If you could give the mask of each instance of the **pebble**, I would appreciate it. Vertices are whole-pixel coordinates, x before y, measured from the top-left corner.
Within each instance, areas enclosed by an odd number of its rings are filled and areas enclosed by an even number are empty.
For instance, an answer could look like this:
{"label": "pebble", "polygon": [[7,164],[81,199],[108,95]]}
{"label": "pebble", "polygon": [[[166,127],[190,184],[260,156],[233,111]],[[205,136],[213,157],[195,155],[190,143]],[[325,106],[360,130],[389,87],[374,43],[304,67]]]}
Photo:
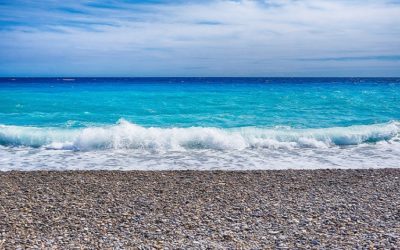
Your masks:
{"label": "pebble", "polygon": [[73,249],[77,248],[104,249],[188,249],[275,249],[366,249],[370,248],[393,249],[400,248],[400,169],[376,169],[369,170],[295,170],[230,172],[226,171],[165,171],[155,172],[133,171],[85,171],[55,172],[49,171],[27,172],[0,172],[0,249]]}

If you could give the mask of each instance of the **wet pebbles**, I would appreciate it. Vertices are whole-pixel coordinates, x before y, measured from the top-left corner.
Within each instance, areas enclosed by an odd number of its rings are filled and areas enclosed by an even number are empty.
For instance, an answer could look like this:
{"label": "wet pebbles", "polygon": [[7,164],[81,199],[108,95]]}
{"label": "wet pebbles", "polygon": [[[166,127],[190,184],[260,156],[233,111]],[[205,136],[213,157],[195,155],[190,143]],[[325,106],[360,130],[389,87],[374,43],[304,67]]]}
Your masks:
{"label": "wet pebbles", "polygon": [[112,172],[104,171],[82,172],[0,172],[0,249],[30,248],[105,248],[122,249],[134,247],[141,249],[200,249],[239,248],[248,249],[339,248],[343,249],[400,248],[400,169],[376,170],[251,171],[247,172],[195,172],[191,171],[169,172]]}

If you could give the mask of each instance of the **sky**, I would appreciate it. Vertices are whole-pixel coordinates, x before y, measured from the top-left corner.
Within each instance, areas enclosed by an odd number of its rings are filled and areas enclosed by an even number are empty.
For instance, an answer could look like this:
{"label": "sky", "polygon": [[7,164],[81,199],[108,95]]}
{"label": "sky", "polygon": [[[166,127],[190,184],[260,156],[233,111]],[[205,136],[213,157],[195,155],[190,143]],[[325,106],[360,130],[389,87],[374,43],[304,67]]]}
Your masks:
{"label": "sky", "polygon": [[6,77],[35,76],[138,77],[157,76],[207,76],[306,77],[340,76],[361,77],[387,77],[400,76],[400,0],[261,0],[257,1],[231,0],[176,1],[80,0],[0,0],[0,76]]}

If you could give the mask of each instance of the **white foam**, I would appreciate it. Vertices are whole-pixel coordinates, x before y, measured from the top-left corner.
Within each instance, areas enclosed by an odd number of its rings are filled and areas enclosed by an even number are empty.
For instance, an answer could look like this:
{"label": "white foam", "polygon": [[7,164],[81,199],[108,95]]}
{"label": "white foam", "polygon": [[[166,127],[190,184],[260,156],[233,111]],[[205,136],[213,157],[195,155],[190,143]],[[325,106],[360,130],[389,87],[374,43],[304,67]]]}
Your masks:
{"label": "white foam", "polygon": [[268,128],[250,128],[228,129],[194,127],[190,128],[146,128],[121,120],[117,125],[105,127],[94,127],[79,129],[40,128],[13,126],[0,126],[0,171],[15,170],[37,170],[41,169],[62,170],[87,170],[92,169],[115,170],[180,170],[184,169],[203,170],[238,170],[271,169],[361,168],[400,167],[400,144],[399,135],[400,127],[398,122],[373,125],[316,129]]}
{"label": "white foam", "polygon": [[236,150],[221,150],[197,149],[186,151],[153,152],[133,149],[90,151],[50,150],[44,150],[40,148],[20,147],[11,148],[0,146],[0,171],[19,170],[29,171],[34,170],[254,170],[277,169],[315,169],[338,168],[344,169],[349,168],[355,169],[366,168],[398,168],[400,160],[400,143],[384,143],[372,145],[368,144],[343,148],[338,147],[321,149],[317,148],[299,148],[290,150],[284,149],[268,149],[264,148]]}
{"label": "white foam", "polygon": [[209,149],[220,150],[240,150],[250,148],[288,149],[297,148],[326,148],[338,146],[357,145],[370,142],[389,141],[399,136],[400,126],[398,122],[392,122],[384,124],[314,129],[268,128],[254,128],[250,127],[231,129],[210,128],[204,127],[178,128],[160,128],[154,127],[146,128],[121,120],[117,125],[105,127],[92,127],[80,129],[41,128],[35,127],[7,126],[0,126],[0,145],[9,146],[43,147],[49,149],[58,149],[82,151],[117,149],[136,149],[164,151],[175,150]]}

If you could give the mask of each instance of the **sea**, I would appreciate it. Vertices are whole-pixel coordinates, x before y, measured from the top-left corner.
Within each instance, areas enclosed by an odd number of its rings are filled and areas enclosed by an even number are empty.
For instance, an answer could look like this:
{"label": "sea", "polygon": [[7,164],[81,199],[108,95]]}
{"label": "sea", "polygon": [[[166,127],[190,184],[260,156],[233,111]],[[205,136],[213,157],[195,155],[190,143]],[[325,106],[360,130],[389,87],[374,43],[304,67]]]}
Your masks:
{"label": "sea", "polygon": [[0,78],[0,171],[20,170],[24,171],[39,170],[258,170],[281,169],[372,168],[400,167],[400,78],[63,78]]}

